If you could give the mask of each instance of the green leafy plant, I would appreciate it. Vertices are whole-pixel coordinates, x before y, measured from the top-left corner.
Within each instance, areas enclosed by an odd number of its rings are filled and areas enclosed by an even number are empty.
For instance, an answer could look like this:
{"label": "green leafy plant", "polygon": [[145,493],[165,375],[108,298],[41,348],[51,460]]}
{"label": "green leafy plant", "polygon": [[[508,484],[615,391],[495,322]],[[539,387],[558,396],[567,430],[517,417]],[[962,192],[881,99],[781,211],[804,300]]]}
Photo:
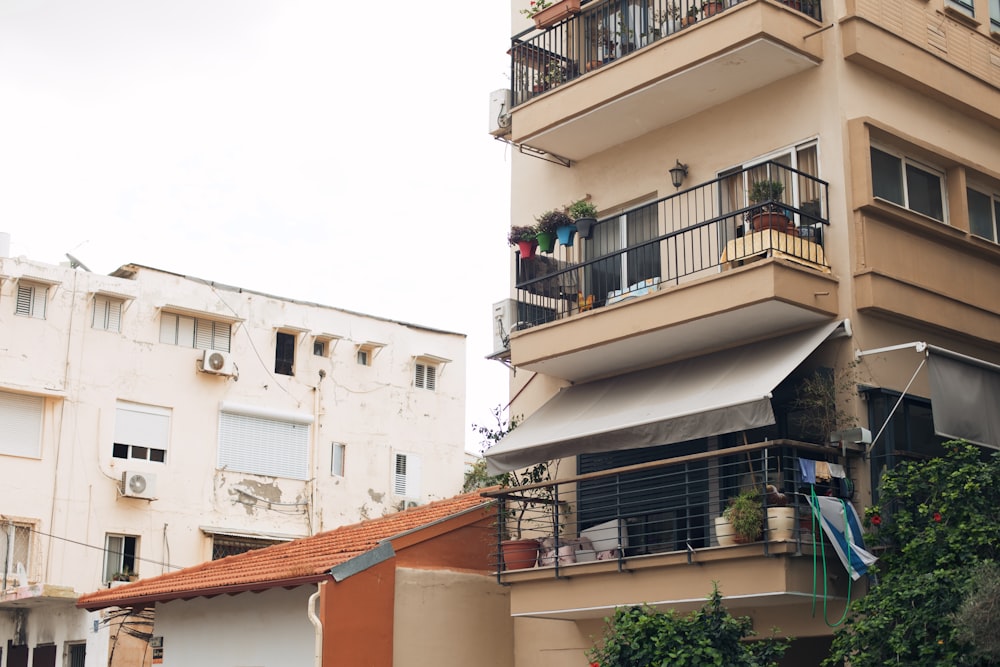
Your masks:
{"label": "green leafy plant", "polygon": [[536,219],[537,223],[537,231],[540,233],[547,233],[554,234],[558,227],[574,224],[572,219],[566,212],[558,210],[551,210],[539,215]]}
{"label": "green leafy plant", "polygon": [[546,0],[531,0],[528,8],[520,10],[520,13],[530,18],[534,17],[538,13],[554,4]]}
{"label": "green leafy plant", "polygon": [[751,488],[742,492],[730,500],[723,512],[723,516],[732,526],[735,534],[739,540],[746,542],[756,541],[760,538],[763,530],[764,513],[761,493],[757,488]]}
{"label": "green leafy plant", "polygon": [[984,666],[997,664],[978,650],[989,651],[989,645],[969,639],[955,623],[965,602],[973,598],[972,583],[981,564],[1000,560],[1000,533],[997,529],[997,509],[1000,505],[1000,452],[986,457],[983,450],[958,440],[944,443],[946,455],[924,461],[906,462],[885,473],[880,484],[879,505],[866,509],[864,521],[880,548],[880,560],[875,567],[879,582],[865,596],[851,603],[846,624],[836,632],[825,667],[840,667],[847,661],[854,667],[872,667],[893,664],[915,667],[938,667],[942,665]]}
{"label": "green leafy plant", "polygon": [[513,226],[510,231],[508,237],[508,244],[515,247],[520,241],[533,241],[537,235],[538,231],[537,226]]}
{"label": "green leafy plant", "polygon": [[[464,492],[496,485],[507,488],[524,487],[535,484],[542,484],[553,480],[553,470],[558,466],[551,461],[541,462],[523,469],[492,475],[488,473],[485,459],[479,459],[466,474],[463,485]],[[505,539],[521,539],[523,532],[523,524],[526,513],[536,503],[544,503],[552,497],[552,487],[544,486],[539,488],[529,489],[520,495],[526,499],[511,502],[507,507],[502,530]],[[492,425],[473,425],[473,429],[481,436],[480,445],[484,453],[499,442],[505,436],[518,426],[519,420],[513,417],[508,420],[504,417],[502,407],[493,408],[492,413],[496,423]]]}
{"label": "green leafy plant", "polygon": [[844,368],[838,371],[828,368],[819,368],[799,380],[795,386],[796,397],[791,403],[794,413],[791,418],[800,430],[803,437],[824,444],[832,432],[855,427],[858,423],[857,418],[849,409],[849,398],[857,392],[858,378],[857,370],[859,362],[853,361]]}
{"label": "green leafy plant", "polygon": [[791,640],[772,637],[756,641],[743,641],[755,636],[750,617],[732,617],[722,604],[722,597],[717,584],[702,609],[683,616],[672,610],[661,612],[647,606],[637,606],[617,609],[613,617],[606,620],[605,632],[601,641],[586,653],[593,667],[673,667],[679,665],[699,666],[718,665],[728,667],[773,667],[789,647]]}
{"label": "green leafy plant", "polygon": [[749,198],[753,203],[774,202],[781,202],[785,185],[781,181],[773,180],[761,180],[753,183],[749,193]]}
{"label": "green leafy plant", "polygon": [[584,218],[596,218],[598,210],[596,205],[586,199],[582,199],[571,204],[566,213],[574,220],[578,220]]}

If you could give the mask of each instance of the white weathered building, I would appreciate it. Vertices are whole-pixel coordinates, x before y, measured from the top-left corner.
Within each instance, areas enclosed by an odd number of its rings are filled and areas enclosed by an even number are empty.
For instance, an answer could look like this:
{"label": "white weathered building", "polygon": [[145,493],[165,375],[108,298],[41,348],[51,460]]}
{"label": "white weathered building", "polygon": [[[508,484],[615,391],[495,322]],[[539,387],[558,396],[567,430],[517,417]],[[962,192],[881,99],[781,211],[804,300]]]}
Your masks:
{"label": "white weathered building", "polygon": [[0,258],[0,565],[4,575],[0,612],[0,665],[107,665],[108,629],[99,616],[74,608],[76,597],[129,575],[151,576],[257,546],[295,538],[454,494],[462,484],[465,419],[465,336],[224,285],[132,264],[105,276],[16,258]]}

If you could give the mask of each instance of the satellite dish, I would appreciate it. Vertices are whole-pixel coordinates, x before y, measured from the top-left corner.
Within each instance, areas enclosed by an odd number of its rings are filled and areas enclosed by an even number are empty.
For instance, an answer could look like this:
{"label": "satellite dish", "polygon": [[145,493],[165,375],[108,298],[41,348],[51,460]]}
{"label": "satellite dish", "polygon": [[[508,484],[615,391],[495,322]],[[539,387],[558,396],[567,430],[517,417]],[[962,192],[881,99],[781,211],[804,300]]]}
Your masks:
{"label": "satellite dish", "polygon": [[87,272],[91,272],[89,268],[80,260],[71,254],[66,252],[65,256],[70,260],[70,266],[72,269],[81,268]]}

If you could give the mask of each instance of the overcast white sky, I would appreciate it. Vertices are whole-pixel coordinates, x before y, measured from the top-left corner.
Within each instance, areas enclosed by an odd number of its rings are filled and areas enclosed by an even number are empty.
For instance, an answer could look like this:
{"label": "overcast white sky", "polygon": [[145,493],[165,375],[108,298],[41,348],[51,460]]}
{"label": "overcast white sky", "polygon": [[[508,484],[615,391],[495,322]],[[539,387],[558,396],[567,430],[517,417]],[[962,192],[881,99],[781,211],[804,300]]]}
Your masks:
{"label": "overcast white sky", "polygon": [[[509,156],[505,146],[487,135],[488,92],[507,86],[508,4],[496,0],[433,4],[386,0],[374,4],[307,0],[0,0],[0,230],[11,233],[11,254],[56,264],[70,252],[95,272],[106,273],[131,262],[260,291],[468,334],[468,423],[488,423],[490,408],[506,401],[506,368],[483,358],[492,351],[491,305],[508,291]],[[467,449],[477,442],[468,427]]]}

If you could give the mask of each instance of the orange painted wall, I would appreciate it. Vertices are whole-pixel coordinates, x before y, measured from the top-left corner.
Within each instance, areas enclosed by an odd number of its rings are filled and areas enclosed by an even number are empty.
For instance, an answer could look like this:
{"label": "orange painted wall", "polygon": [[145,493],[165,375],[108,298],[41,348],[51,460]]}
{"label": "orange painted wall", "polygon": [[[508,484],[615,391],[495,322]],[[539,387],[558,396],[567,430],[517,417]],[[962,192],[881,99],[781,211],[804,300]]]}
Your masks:
{"label": "orange painted wall", "polygon": [[321,596],[321,617],[323,624],[323,667],[393,667],[393,630],[396,559],[391,559],[339,582],[330,581],[324,586]]}
{"label": "orange painted wall", "polygon": [[487,572],[492,570],[489,564],[491,554],[496,548],[496,530],[493,524],[495,519],[492,513],[473,524],[446,532],[431,539],[408,546],[404,546],[404,540],[398,540],[394,545],[397,551],[396,559],[398,567],[441,569],[454,569]]}

